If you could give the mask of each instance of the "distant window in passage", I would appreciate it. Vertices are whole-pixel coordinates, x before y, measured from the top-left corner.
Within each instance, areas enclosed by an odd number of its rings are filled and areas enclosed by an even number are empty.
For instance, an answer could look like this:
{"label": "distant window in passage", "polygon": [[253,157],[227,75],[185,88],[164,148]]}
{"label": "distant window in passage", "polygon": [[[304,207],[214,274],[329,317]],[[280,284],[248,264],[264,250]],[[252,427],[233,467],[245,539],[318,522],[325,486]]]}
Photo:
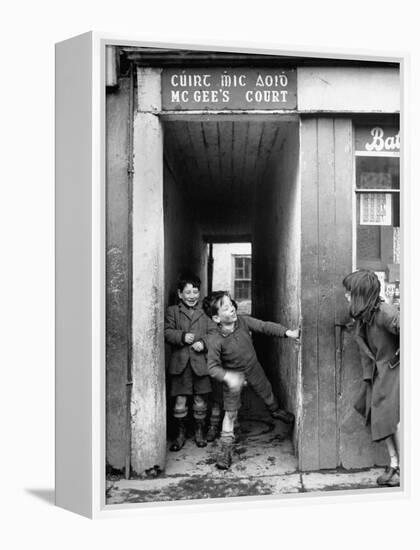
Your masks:
{"label": "distant window in passage", "polygon": [[251,300],[251,256],[234,256],[234,299],[238,301],[243,300]]}

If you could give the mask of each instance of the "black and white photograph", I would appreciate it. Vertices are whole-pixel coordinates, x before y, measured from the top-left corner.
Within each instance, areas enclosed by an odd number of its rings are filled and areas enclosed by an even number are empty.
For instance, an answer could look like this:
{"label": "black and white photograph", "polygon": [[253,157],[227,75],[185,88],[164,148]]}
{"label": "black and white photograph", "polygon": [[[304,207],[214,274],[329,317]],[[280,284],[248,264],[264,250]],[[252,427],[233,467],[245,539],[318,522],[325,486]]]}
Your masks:
{"label": "black and white photograph", "polygon": [[73,0],[18,0],[3,7],[1,20],[2,224],[2,440],[1,547],[8,550],[163,549],[318,550],[409,549],[415,546],[419,498],[419,372],[416,357],[418,323],[418,230],[420,114],[420,54],[415,3],[376,0],[341,3],[333,0],[172,2]]}
{"label": "black and white photograph", "polygon": [[400,286],[401,250],[405,227],[399,200],[405,186],[400,174],[401,59],[363,56],[322,56],[248,50],[159,47],[107,44],[105,60],[106,309],[106,506],[181,501],[285,497],[290,495],[401,490],[403,482],[400,409],[400,312],[405,290]]}

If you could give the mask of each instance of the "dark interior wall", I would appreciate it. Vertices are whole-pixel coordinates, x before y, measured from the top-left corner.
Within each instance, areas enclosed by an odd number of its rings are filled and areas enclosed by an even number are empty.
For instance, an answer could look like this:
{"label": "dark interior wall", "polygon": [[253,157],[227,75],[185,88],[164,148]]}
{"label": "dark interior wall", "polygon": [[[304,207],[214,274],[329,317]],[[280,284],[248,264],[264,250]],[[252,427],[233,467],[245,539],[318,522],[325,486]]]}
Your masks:
{"label": "dark interior wall", "polygon": [[[258,187],[253,245],[253,272],[254,290],[253,294],[254,312],[258,318],[278,322],[289,328],[297,328],[299,324],[300,310],[300,196],[298,181],[299,141],[298,123],[288,123],[288,128],[280,148],[272,154],[270,163]],[[257,352],[272,383],[274,391],[284,407],[296,412],[298,408],[298,350],[291,340],[259,336],[256,340]]]}
{"label": "dark interior wall", "polygon": [[206,292],[207,282],[207,273],[206,262],[207,258],[206,245],[203,240],[202,232],[194,216],[196,209],[195,205],[191,202],[186,194],[181,181],[165,163],[164,176],[164,215],[165,231],[164,235],[165,249],[165,306],[177,303],[176,283],[180,271],[187,269],[196,273],[202,281],[202,293]]}
{"label": "dark interior wall", "polygon": [[129,222],[129,183],[128,178],[129,124],[129,94],[130,84],[129,79],[121,78],[119,88],[106,93],[106,151],[107,161],[106,184],[106,393],[106,464],[120,471],[125,467],[125,456],[128,438],[126,383],[127,379],[129,344]]}

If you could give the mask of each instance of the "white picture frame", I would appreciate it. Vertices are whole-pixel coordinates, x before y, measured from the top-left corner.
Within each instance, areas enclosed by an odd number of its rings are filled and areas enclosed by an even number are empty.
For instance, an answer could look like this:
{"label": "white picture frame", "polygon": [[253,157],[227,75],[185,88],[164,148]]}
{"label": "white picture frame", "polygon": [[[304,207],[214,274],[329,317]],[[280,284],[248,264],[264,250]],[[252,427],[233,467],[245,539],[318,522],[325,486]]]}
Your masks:
{"label": "white picture frame", "polygon": [[[153,504],[107,506],[105,495],[105,340],[106,330],[105,307],[105,172],[105,83],[107,69],[106,46],[189,48],[193,50],[212,49],[223,51],[252,53],[254,48],[217,45],[149,43],[101,33],[91,32],[56,44],[56,505],[91,518],[118,516],[122,513],[137,513]],[[303,49],[287,47],[256,50],[260,53],[282,53],[282,55],[350,59],[356,56],[353,52],[308,52]],[[400,492],[391,493],[388,498],[400,498],[408,492],[410,475],[404,456],[404,477]],[[402,70],[401,79],[405,87],[407,54],[397,54],[393,60],[399,62]],[[379,55],[356,55],[359,58],[369,61],[389,59]],[[402,414],[406,419],[408,402],[406,389],[404,388]],[[402,110],[402,136],[407,133],[407,116]],[[308,96],[303,98],[310,112],[312,99]],[[320,494],[311,494],[302,498],[319,498]],[[404,152],[402,158],[405,167],[408,158]],[[353,496],[357,499],[361,497],[356,491]],[[70,475],[76,469],[78,476]],[[404,431],[405,441],[409,435]],[[332,499],[340,497],[329,494]],[[233,505],[242,505],[236,500]]]}

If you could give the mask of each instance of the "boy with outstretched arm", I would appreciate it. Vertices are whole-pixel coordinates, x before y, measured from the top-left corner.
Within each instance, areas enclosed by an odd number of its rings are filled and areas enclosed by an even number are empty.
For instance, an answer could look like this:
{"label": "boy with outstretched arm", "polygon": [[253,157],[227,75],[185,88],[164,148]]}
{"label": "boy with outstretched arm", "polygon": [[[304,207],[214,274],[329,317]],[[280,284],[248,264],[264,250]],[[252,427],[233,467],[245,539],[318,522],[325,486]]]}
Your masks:
{"label": "boy with outstretched arm", "polygon": [[293,330],[287,329],[279,323],[265,322],[250,316],[242,315],[238,316],[234,305],[228,293],[224,291],[217,291],[206,297],[203,303],[203,307],[206,313],[218,326],[218,332],[210,336],[208,342],[208,368],[210,376],[223,383],[223,403],[224,413],[221,438],[221,450],[217,459],[216,466],[221,469],[228,469],[231,464],[232,447],[234,440],[234,425],[241,403],[239,399],[245,380],[264,401],[272,417],[287,423],[293,423],[294,417],[291,413],[281,410],[272,390],[272,387],[258,361],[249,331],[263,333],[271,336],[284,337],[299,340],[299,329]]}

